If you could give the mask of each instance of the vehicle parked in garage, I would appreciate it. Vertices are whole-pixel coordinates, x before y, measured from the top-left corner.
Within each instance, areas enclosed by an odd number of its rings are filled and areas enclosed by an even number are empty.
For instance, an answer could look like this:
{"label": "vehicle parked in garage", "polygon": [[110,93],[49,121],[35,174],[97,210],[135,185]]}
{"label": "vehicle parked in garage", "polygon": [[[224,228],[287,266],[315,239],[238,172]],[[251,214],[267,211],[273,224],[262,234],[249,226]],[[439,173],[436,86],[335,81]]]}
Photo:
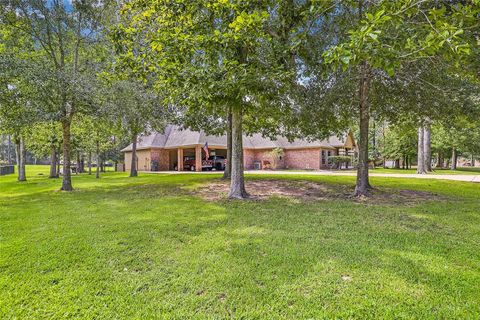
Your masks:
{"label": "vehicle parked in garage", "polygon": [[[217,170],[224,170],[225,168],[225,164],[226,160],[224,156],[211,156],[209,160],[203,159],[202,160],[202,171],[205,170],[210,171],[214,169]],[[196,165],[195,157],[193,156],[188,156],[184,157],[184,170],[186,170],[195,171],[196,169],[195,165]]]}
{"label": "vehicle parked in garage", "polygon": [[215,170],[224,170],[225,168],[226,163],[226,159],[224,156],[216,155],[217,156],[212,156],[211,158],[213,162],[213,168],[215,168]]}
{"label": "vehicle parked in garage", "polygon": [[[185,157],[184,158],[184,170],[196,171],[196,164],[195,157],[193,156],[187,156]],[[213,161],[211,160],[207,160],[203,159],[202,162],[202,170],[207,170],[209,171],[213,169]]]}

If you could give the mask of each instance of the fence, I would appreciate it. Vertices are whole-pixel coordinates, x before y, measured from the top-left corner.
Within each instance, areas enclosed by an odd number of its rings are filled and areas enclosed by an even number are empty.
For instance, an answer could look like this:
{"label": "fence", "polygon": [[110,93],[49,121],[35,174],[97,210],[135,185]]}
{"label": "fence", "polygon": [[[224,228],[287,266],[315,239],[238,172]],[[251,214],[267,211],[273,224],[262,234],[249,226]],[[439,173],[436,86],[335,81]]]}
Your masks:
{"label": "fence", "polygon": [[3,166],[0,166],[0,176],[4,175],[13,174],[15,173],[15,166],[13,165],[7,165]]}

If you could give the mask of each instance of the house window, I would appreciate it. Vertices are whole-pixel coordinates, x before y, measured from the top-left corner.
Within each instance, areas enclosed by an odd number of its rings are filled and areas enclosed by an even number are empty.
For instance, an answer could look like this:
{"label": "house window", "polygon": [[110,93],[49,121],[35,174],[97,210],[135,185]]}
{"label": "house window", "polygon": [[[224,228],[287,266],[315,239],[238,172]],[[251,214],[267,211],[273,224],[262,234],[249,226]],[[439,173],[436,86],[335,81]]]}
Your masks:
{"label": "house window", "polygon": [[321,152],[321,161],[322,165],[325,165],[326,163],[326,152],[327,151],[323,150]]}

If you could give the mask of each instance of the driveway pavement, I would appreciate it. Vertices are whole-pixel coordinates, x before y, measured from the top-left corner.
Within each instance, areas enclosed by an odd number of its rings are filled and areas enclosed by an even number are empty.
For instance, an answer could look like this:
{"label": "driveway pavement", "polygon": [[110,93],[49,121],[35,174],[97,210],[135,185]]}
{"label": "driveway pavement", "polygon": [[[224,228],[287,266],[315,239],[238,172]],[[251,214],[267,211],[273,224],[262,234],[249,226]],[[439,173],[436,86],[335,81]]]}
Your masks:
{"label": "driveway pavement", "polygon": [[[424,174],[426,175],[412,174],[396,174],[374,173],[370,173],[370,177],[382,177],[405,178],[430,179],[451,180],[458,181],[475,182],[480,183],[480,175],[450,175],[446,174],[440,175],[432,175]],[[277,174],[312,175],[321,175],[344,176],[356,176],[356,172],[349,172],[327,171],[322,170],[320,171],[246,171],[247,174]]]}
{"label": "driveway pavement", "polygon": [[[438,175],[429,175],[407,174],[396,174],[374,173],[370,173],[370,177],[381,177],[404,178],[427,179],[433,179],[448,180],[480,183],[480,175],[450,175],[446,174]],[[293,171],[271,170],[250,170],[245,172],[245,174],[266,175],[311,175],[346,176],[356,176],[356,172],[345,172],[321,170],[319,171]],[[171,174],[188,174],[195,173],[197,172],[185,171],[180,172],[176,171],[163,171],[159,172],[146,172],[144,173]],[[206,171],[201,174],[212,174],[219,173],[218,171]]]}

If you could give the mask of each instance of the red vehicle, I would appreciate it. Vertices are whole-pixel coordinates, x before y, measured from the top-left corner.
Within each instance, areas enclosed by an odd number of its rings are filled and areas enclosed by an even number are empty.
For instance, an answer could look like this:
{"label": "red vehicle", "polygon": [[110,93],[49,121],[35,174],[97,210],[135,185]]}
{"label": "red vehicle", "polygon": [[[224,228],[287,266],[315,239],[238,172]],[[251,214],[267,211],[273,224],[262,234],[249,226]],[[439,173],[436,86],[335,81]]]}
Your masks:
{"label": "red vehicle", "polygon": [[[196,164],[195,157],[191,157],[187,156],[185,157],[184,158],[184,170],[188,170],[195,171],[196,169]],[[208,160],[202,159],[202,170],[207,170],[209,171],[213,169],[213,162],[212,160]]]}
{"label": "red vehicle", "polygon": [[[214,169],[217,170],[224,170],[225,168],[226,161],[225,157],[221,156],[214,156],[208,160],[202,159],[202,170],[206,170],[210,171]],[[195,157],[191,156],[187,156],[185,157],[184,158],[184,170],[188,170],[195,171],[196,169],[196,164]]]}

